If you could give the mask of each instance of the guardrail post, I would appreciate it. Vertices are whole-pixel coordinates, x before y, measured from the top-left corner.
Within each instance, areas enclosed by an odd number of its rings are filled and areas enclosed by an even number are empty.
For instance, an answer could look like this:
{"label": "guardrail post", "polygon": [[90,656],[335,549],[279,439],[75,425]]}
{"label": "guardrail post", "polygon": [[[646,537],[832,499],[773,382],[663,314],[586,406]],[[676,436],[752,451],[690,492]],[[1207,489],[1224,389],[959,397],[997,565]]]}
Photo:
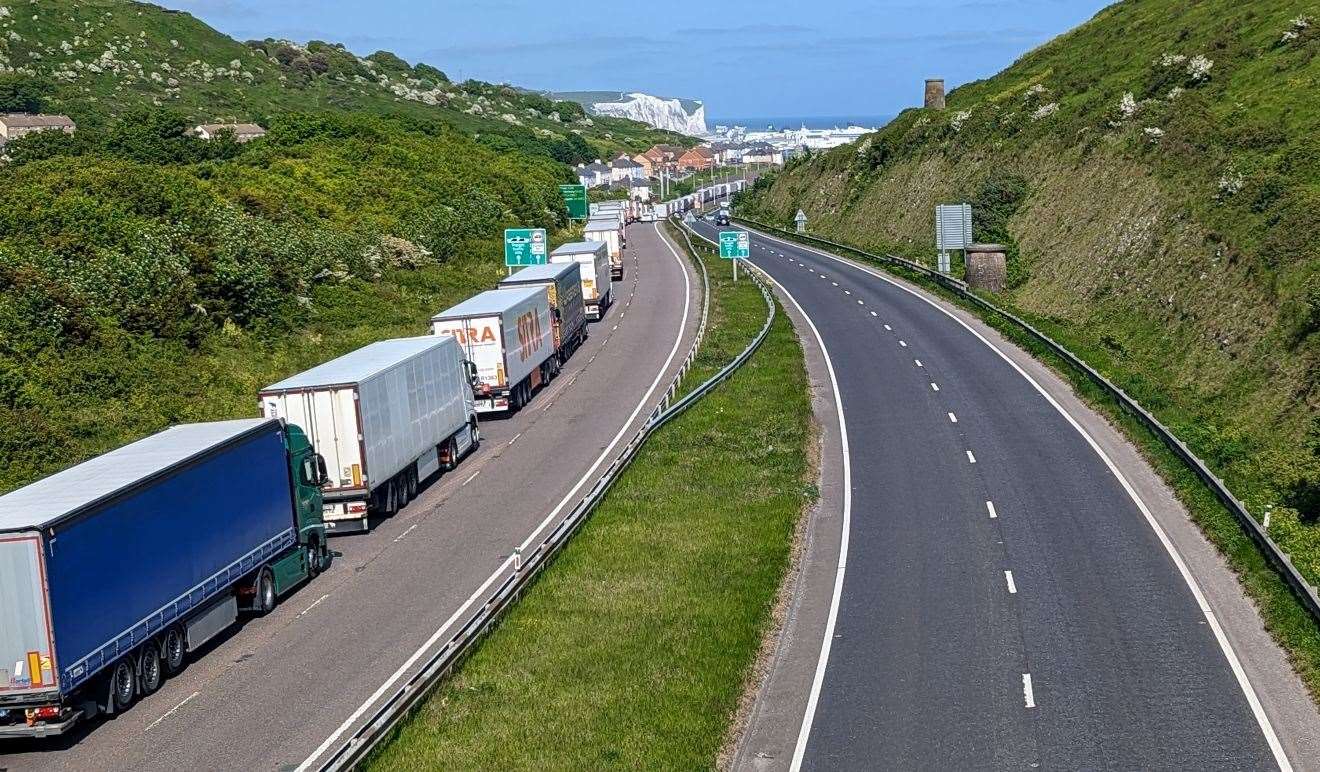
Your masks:
{"label": "guardrail post", "polygon": [[522,568],[522,547],[521,546],[514,548],[513,558],[514,556],[514,568],[515,572],[520,572]]}

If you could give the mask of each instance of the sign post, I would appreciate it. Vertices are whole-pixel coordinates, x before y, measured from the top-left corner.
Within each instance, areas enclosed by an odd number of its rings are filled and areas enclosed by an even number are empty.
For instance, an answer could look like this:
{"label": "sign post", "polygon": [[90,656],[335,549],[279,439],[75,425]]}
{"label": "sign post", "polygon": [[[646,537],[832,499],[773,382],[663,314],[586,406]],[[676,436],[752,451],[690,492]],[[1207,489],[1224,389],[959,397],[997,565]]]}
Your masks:
{"label": "sign post", "polygon": [[543,264],[547,262],[548,257],[546,229],[505,229],[504,234],[505,263],[511,275],[514,267],[520,267]]}
{"label": "sign post", "polygon": [[737,282],[737,265],[739,259],[748,259],[750,255],[750,237],[746,231],[720,231],[719,238],[720,258],[733,260],[733,271],[734,281]]}
{"label": "sign post", "polygon": [[558,187],[566,205],[571,220],[586,220],[589,216],[589,206],[586,186],[579,184],[565,184]]}

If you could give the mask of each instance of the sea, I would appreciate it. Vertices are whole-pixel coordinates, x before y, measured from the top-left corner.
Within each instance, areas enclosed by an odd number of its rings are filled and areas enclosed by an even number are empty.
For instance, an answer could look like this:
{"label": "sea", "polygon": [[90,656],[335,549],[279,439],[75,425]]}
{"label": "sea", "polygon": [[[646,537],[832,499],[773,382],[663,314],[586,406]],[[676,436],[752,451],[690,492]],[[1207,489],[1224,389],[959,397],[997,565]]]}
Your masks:
{"label": "sea", "polygon": [[869,128],[877,128],[888,123],[895,116],[875,115],[832,115],[828,116],[736,117],[707,117],[707,125],[713,131],[716,125],[733,126],[742,126],[754,131],[763,131],[772,126],[775,130],[796,129],[805,126],[810,129],[818,129],[841,128],[853,125]]}

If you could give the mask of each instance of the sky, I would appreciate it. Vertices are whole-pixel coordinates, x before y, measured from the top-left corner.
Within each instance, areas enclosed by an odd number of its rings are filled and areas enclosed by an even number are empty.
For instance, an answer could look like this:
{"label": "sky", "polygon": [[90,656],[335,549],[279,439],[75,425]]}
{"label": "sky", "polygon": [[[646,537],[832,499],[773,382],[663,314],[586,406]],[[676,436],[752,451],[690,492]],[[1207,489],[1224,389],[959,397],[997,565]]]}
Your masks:
{"label": "sky", "polygon": [[943,77],[950,87],[994,74],[1029,50],[1088,19],[1112,0],[829,0],[809,4],[796,0],[726,0],[692,5],[651,0],[598,2],[527,0],[155,0],[168,7],[188,11],[223,32],[241,40],[268,37],[339,42],[361,56],[382,49],[439,67],[455,80],[470,78],[547,90],[617,90],[702,100],[708,117],[845,116],[891,116],[921,102],[925,78]]}

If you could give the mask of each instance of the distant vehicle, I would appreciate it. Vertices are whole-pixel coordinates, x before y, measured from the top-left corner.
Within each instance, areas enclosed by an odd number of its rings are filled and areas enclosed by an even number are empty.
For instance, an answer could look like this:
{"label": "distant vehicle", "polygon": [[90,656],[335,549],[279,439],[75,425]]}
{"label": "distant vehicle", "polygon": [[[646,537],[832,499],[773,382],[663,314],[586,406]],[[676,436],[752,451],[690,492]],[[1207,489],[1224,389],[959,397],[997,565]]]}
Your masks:
{"label": "distant vehicle", "polygon": [[624,228],[620,220],[612,213],[603,213],[596,218],[589,220],[584,229],[584,239],[588,241],[600,241],[608,245],[611,268],[611,276],[613,280],[620,281],[624,278],[623,241]]}
{"label": "distant vehicle", "polygon": [[321,487],[326,481],[325,465],[300,428],[277,419],[246,419],[175,426],[77,465],[0,497],[0,739],[61,735],[82,718],[120,713],[184,668],[189,656],[236,621],[241,609],[263,614],[273,610],[280,596],[329,567],[332,559],[324,538]]}
{"label": "distant vehicle", "polygon": [[724,210],[720,210],[714,217],[715,224],[718,226],[726,226],[730,225],[730,216],[728,211]]}
{"label": "distant vehicle", "polygon": [[551,264],[559,264],[576,262],[579,266],[582,295],[587,317],[593,321],[599,321],[612,303],[612,287],[610,261],[608,247],[605,243],[596,241],[585,241],[565,244],[552,251],[550,258]]}
{"label": "distant vehicle", "polygon": [[331,475],[324,492],[324,518],[331,535],[367,530],[370,515],[390,516],[416,496],[420,483],[441,470],[452,468],[480,442],[469,366],[457,341],[423,337],[378,341],[269,386],[258,394],[264,416],[284,418],[304,428],[328,462]]}
{"label": "distant vehicle", "polygon": [[473,383],[477,412],[515,412],[530,401],[535,391],[558,373],[560,366],[553,340],[554,330],[547,289],[538,286],[488,290],[434,316],[432,320],[433,334],[455,338],[471,363],[476,367]]}

